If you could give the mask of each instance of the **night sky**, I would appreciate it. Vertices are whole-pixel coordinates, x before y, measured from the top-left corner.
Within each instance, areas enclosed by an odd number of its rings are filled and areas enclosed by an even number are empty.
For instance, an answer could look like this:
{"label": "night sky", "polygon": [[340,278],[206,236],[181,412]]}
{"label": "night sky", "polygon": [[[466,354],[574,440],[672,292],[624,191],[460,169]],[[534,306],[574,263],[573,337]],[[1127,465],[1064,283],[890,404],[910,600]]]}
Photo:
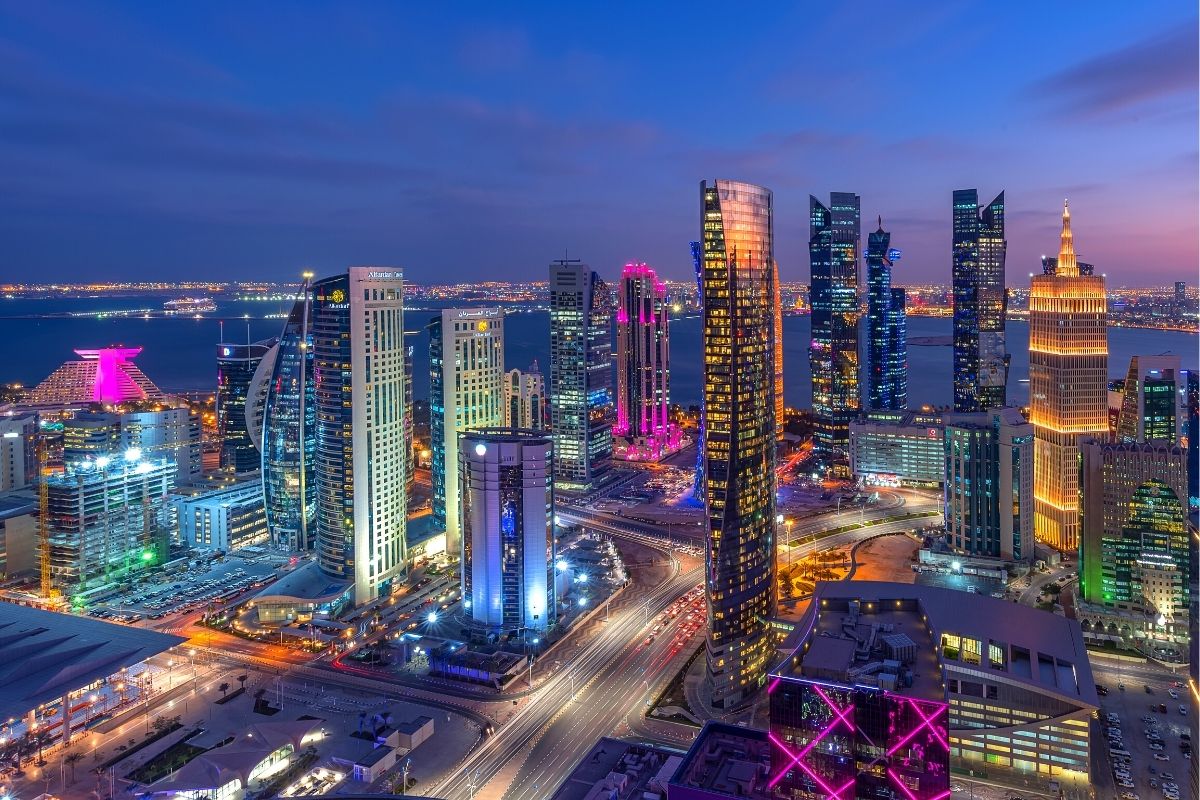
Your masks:
{"label": "night sky", "polygon": [[546,278],[546,264],[566,251],[612,277],[626,260],[648,261],[669,277],[690,278],[689,240],[699,237],[699,180],[729,177],[763,184],[775,190],[777,250],[783,280],[808,280],[806,197],[836,190],[862,194],[864,238],[879,213],[903,252],[896,282],[949,281],[951,190],[978,187],[982,201],[1007,190],[1009,285],[1026,286],[1041,253],[1056,252],[1061,200],[1070,197],[1078,252],[1119,286],[1197,279],[1197,21],[1193,2],[791,3],[481,3],[339,2],[71,3],[19,0],[0,4],[0,280],[199,278],[288,280],[308,265],[322,275],[358,263],[401,264],[414,282]]}

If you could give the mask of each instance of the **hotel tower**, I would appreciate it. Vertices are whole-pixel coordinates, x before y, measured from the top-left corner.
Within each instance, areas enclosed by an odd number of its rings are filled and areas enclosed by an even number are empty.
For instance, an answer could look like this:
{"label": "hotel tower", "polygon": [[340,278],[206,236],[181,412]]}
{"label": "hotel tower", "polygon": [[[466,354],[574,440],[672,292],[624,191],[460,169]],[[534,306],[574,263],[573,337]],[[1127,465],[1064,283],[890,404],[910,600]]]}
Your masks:
{"label": "hotel tower", "polygon": [[679,446],[679,432],[669,418],[669,328],[666,288],[653,269],[644,263],[625,264],[618,290],[616,321],[618,350],[617,357],[617,419],[613,434],[622,441],[616,445],[617,452],[631,460],[657,460]]}
{"label": "hotel tower", "polygon": [[1061,245],[1057,261],[1042,274],[1032,277],[1029,304],[1031,421],[1035,427],[1034,461],[1035,539],[1068,553],[1079,545],[1079,459],[1078,440],[1082,437],[1108,437],[1106,295],[1104,278],[1080,267],[1074,248],[1069,207],[1064,203]]}
{"label": "hotel tower", "polygon": [[774,560],[776,407],[775,402],[775,340],[772,193],[764,188],[736,181],[701,182],[703,262],[703,309],[706,509],[708,520],[705,582],[708,617],[706,659],[715,707],[734,706],[765,683],[772,650],[770,619],[775,613]]}

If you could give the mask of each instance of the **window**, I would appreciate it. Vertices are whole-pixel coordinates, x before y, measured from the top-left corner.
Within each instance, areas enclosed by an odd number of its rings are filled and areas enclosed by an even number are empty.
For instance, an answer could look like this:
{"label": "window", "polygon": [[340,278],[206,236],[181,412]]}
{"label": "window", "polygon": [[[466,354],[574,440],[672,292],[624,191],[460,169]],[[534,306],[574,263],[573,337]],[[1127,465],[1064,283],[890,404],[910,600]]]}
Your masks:
{"label": "window", "polygon": [[961,646],[961,638],[955,634],[943,633],[942,638],[943,657],[949,660],[958,660]]}
{"label": "window", "polygon": [[989,642],[988,657],[989,655],[989,665],[994,669],[1005,670],[1005,645],[1001,643]]}
{"label": "window", "polygon": [[980,640],[969,638],[964,638],[961,640],[962,646],[962,660],[966,663],[974,665],[980,665],[982,656],[982,645]]}

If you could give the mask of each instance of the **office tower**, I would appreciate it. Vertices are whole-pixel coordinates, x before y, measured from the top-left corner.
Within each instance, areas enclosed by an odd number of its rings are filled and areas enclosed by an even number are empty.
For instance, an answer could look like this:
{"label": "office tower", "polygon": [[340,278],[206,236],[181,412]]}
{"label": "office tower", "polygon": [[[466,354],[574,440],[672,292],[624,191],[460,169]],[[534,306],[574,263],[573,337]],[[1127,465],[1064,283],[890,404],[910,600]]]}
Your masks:
{"label": "office tower", "polygon": [[96,350],[75,350],[82,360],[66,361],[32,390],[24,401],[29,405],[66,405],[86,403],[115,404],[134,401],[163,399],[163,393],[132,361],[142,351],[141,347],[113,347]]}
{"label": "office tower", "polygon": [[506,373],[504,387],[504,427],[530,430],[545,430],[545,382],[536,360],[532,364],[524,371],[514,368]]}
{"label": "office tower", "polygon": [[1087,602],[1113,609],[1135,612],[1137,619],[1149,621],[1173,637],[1186,637],[1192,580],[1187,525],[1187,451],[1172,442],[1108,442],[1098,439],[1081,440],[1082,524],[1079,549],[1081,594]]}
{"label": "office tower", "polygon": [[174,485],[182,485],[200,478],[202,473],[202,454],[201,423],[198,415],[186,407],[139,411],[116,411],[110,412],[80,411],[63,421],[63,461],[68,464],[118,454],[135,448],[152,457],[168,459],[175,469]]}
{"label": "office tower", "polygon": [[503,428],[489,428],[465,431],[458,439],[461,488],[464,556],[461,563],[463,593],[473,620],[493,631],[543,631],[554,624],[557,610],[554,591],[555,547],[553,526],[554,504],[552,472],[553,445],[549,436],[534,431]]}
{"label": "office tower", "polygon": [[945,479],[945,458],[943,446],[944,421],[941,414],[904,411],[869,411],[851,423],[849,457],[851,474],[869,485],[896,486],[941,487]]}
{"label": "office tower", "polygon": [[221,466],[237,472],[245,472],[261,468],[261,457],[253,442],[247,416],[247,401],[251,396],[250,385],[261,360],[273,346],[273,342],[264,341],[250,344],[220,343],[217,347],[218,376],[216,405],[218,434],[221,438]]}
{"label": "office tower", "polygon": [[[705,439],[704,403],[700,404],[700,417],[697,431],[696,444],[696,462],[693,479],[693,501],[698,502],[705,502],[705,482],[704,467],[706,450]],[[689,244],[697,287],[697,306],[703,312],[703,260],[701,242],[692,240]]]}
{"label": "office tower", "polygon": [[706,592],[708,609],[707,666],[715,707],[734,706],[763,685],[773,648],[770,623],[775,611],[775,445],[773,276],[774,272],[772,193],[766,188],[733,181],[701,182],[703,262],[703,310],[706,510],[708,521],[706,544]]}
{"label": "office tower", "polygon": [[504,413],[503,310],[496,308],[474,308],[470,309],[445,309],[430,322],[430,365],[432,513],[435,527],[445,531],[447,554],[462,555],[459,488],[458,441],[460,434],[473,428],[502,426]]}
{"label": "office tower", "polygon": [[1188,458],[1188,484],[1189,504],[1192,509],[1200,505],[1200,374],[1195,370],[1187,370],[1186,375],[1186,391],[1187,425],[1186,429]]}
{"label": "office tower", "polygon": [[945,523],[950,545],[971,555],[1015,561],[1028,561],[1034,557],[1033,525],[1034,429],[1016,408],[1006,408],[946,416],[944,440],[945,462]]}
{"label": "office tower", "polygon": [[1107,349],[1105,280],[1102,276],[1080,274],[1074,248],[1069,208],[1064,204],[1060,251],[1053,273],[1032,276],[1029,304],[1030,346],[1030,421],[1035,425],[1035,538],[1065,553],[1078,547],[1078,437],[1087,436],[1104,437],[1107,433]]}
{"label": "office tower", "polygon": [[785,432],[786,416],[786,409],[784,393],[783,315],[782,310],[781,287],[779,274],[778,263],[774,262],[772,269],[773,296],[772,300],[773,316],[773,325],[774,393],[776,424],[776,441],[782,441]]}
{"label": "office tower", "polygon": [[242,548],[266,544],[270,539],[266,519],[262,488],[259,481],[254,480],[227,485],[179,498],[174,502],[181,542],[195,549],[231,553]]}
{"label": "office tower", "polygon": [[551,430],[554,441],[554,475],[559,488],[587,490],[602,482],[609,469],[613,447],[612,428],[614,419],[611,352],[612,304],[608,286],[581,261],[563,259],[550,264],[550,404]]}
{"label": "office tower", "polygon": [[1121,403],[1115,438],[1120,441],[1155,441],[1181,444],[1186,441],[1187,392],[1186,377],[1181,368],[1180,355],[1164,354],[1156,356],[1137,355],[1132,357],[1121,393]]}
{"label": "office tower", "polygon": [[166,458],[145,458],[135,448],[121,454],[103,455],[80,462],[68,463],[64,473],[46,477],[49,514],[47,518],[52,582],[55,587],[71,594],[127,578],[131,574],[162,564],[165,560],[174,519],[169,496],[174,485],[175,465]]}
{"label": "office tower", "polygon": [[1005,287],[1005,202],[1003,191],[986,207],[980,210],[977,189],[953,191],[953,230],[952,271],[953,293],[953,356],[954,410],[962,413],[1006,405],[1006,387],[1010,358],[1006,346],[1005,327],[1007,307],[1007,295]]}
{"label": "office tower", "polygon": [[415,429],[414,366],[414,344],[421,335],[420,331],[405,331],[404,358],[405,390],[404,401],[404,449],[408,467],[405,473],[406,504],[411,508],[413,504],[417,457],[414,449]]}
{"label": "office tower", "polygon": [[36,450],[38,427],[37,415],[32,412],[0,417],[0,492],[5,492],[25,487],[34,481],[38,473]]}
{"label": "office tower", "polygon": [[314,461],[316,434],[315,381],[310,288],[307,276],[281,333],[264,408],[262,459],[262,479],[268,531],[273,542],[293,550],[307,550],[313,547],[317,484],[314,471]]}
{"label": "office tower", "polygon": [[828,207],[810,195],[810,280],[812,340],[810,346],[815,450],[836,457],[845,455],[848,447],[850,421],[857,416],[860,407],[858,319],[858,275],[860,251],[860,200],[857,194],[834,192]]}
{"label": "office tower", "polygon": [[892,288],[892,268],[901,251],[890,248],[890,232],[884,231],[880,217],[878,230],[869,234],[866,260],[868,292],[867,371],[869,378],[868,408],[872,410],[903,410],[907,404],[907,335],[904,289]]}
{"label": "office tower", "polygon": [[618,347],[617,362],[617,420],[613,430],[618,455],[631,460],[657,460],[680,446],[680,433],[670,418],[669,382],[669,323],[665,287],[653,270],[644,264],[626,264],[618,288],[616,322]]}
{"label": "office tower", "polygon": [[904,798],[908,800],[943,800],[950,796],[951,773],[986,772],[989,783],[1027,794],[1086,796],[1091,786],[1091,721],[1099,706],[1079,622],[991,597],[945,588],[886,582],[820,582],[797,629],[803,633],[796,649],[771,676],[769,737],[773,746],[767,784],[777,798]]}
{"label": "office tower", "polygon": [[1186,294],[1187,286],[1185,281],[1178,281],[1174,283],[1174,299],[1177,304],[1182,304],[1186,303],[1187,298]]}
{"label": "office tower", "polygon": [[383,267],[351,267],[348,272],[318,281],[312,287],[313,368],[315,384],[316,434],[314,454],[316,485],[316,562],[327,576],[354,584],[354,602],[357,606],[390,592],[393,581],[403,572],[407,561],[405,472],[410,468],[404,448],[405,386],[402,270]]}

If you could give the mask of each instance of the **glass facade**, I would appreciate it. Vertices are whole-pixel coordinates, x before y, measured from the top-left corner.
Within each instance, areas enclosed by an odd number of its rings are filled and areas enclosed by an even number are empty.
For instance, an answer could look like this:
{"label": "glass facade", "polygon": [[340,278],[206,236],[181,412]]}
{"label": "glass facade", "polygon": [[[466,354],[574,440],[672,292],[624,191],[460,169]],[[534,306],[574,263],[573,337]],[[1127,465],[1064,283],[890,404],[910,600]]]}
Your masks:
{"label": "glass facade", "polygon": [[953,194],[953,223],[952,254],[954,411],[971,412],[1005,405],[1010,354],[1006,352],[1005,328],[1007,307],[1007,294],[1005,288],[1005,200],[1003,191],[981,211],[976,190],[956,190]]}
{"label": "glass facade", "polygon": [[221,438],[221,465],[240,473],[260,469],[261,456],[252,438],[247,418],[247,400],[252,380],[260,362],[273,345],[273,341],[248,344],[222,343],[217,345],[218,367],[216,405],[218,432]]}
{"label": "glass facade", "polygon": [[775,610],[775,442],[773,277],[774,273],[772,193],[764,188],[737,181],[701,182],[703,262],[704,406],[705,497],[707,502],[706,593],[708,609],[707,668],[712,683],[714,704],[720,708],[735,704],[763,685],[772,649],[770,620]]}
{"label": "glass facade", "polygon": [[669,324],[666,288],[651,268],[644,264],[626,264],[618,289],[616,320],[618,350],[617,357],[617,415],[613,435],[625,440],[617,446],[617,454],[633,460],[656,460],[679,447],[680,433],[670,418],[669,365]]}
{"label": "glass facade", "polygon": [[1183,443],[1186,435],[1187,395],[1186,378],[1178,355],[1164,354],[1155,356],[1133,356],[1122,388],[1121,402],[1116,429],[1116,438],[1121,441],[1152,441]]}
{"label": "glass facade", "polygon": [[268,528],[272,541],[300,551],[311,548],[315,509],[316,485],[313,460],[316,436],[315,383],[309,295],[307,285],[292,309],[279,340],[279,349],[268,388],[264,413],[262,467],[264,497]]}
{"label": "glass facade", "polygon": [[609,289],[596,273],[578,261],[562,260],[550,264],[550,315],[551,359],[549,388],[551,429],[555,444],[555,477],[560,486],[578,489],[593,488],[609,470],[613,448],[614,395],[612,381],[612,304]]}
{"label": "glass facade", "polygon": [[869,235],[866,260],[867,268],[868,298],[867,365],[869,393],[868,409],[903,410],[907,404],[907,333],[904,289],[892,288],[892,274],[893,260],[900,252],[890,249],[890,232],[884,231],[880,220],[879,229]]}
{"label": "glass facade", "polygon": [[845,457],[849,444],[849,424],[858,414],[860,407],[859,371],[859,331],[858,277],[860,253],[860,198],[857,194],[834,192],[828,207],[810,195],[810,291],[812,338],[809,355],[812,378],[812,406],[814,417],[814,449],[825,454]]}

